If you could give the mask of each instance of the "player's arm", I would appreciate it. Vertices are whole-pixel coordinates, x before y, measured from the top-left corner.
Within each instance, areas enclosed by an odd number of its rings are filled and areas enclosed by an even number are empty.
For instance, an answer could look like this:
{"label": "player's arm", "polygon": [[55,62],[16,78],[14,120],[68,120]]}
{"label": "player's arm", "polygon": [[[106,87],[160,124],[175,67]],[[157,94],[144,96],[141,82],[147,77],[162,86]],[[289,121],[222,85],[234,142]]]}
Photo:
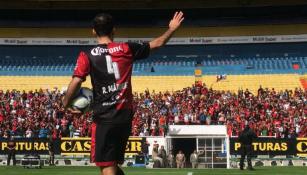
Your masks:
{"label": "player's arm", "polygon": [[169,23],[169,27],[167,31],[163,34],[160,36],[149,42],[150,48],[152,50],[161,47],[167,43],[170,38],[171,38],[173,34],[180,26],[183,20],[184,20],[183,13],[181,10],[180,12],[176,12],[173,17]]}
{"label": "player's arm", "polygon": [[252,130],[253,136],[254,139],[258,138],[257,134],[253,131]]}
{"label": "player's arm", "polygon": [[84,52],[81,52],[78,57],[77,62],[73,75],[72,79],[69,84],[65,95],[63,99],[63,105],[65,109],[67,109],[77,91],[80,89],[82,82],[84,82],[86,78],[86,77],[89,73],[90,69],[90,65],[89,60],[87,56]]}

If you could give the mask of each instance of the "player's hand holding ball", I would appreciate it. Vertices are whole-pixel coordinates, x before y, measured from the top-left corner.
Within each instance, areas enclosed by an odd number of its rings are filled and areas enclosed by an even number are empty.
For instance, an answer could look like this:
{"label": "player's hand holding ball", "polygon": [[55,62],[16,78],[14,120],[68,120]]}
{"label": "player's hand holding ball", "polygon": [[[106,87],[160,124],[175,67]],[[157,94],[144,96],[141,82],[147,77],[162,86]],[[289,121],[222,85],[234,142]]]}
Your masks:
{"label": "player's hand holding ball", "polygon": [[81,87],[77,94],[74,97],[71,103],[70,104],[66,104],[64,100],[63,102],[64,106],[69,111],[72,113],[85,113],[90,110],[90,107],[93,100],[93,93],[91,89],[85,87]]}

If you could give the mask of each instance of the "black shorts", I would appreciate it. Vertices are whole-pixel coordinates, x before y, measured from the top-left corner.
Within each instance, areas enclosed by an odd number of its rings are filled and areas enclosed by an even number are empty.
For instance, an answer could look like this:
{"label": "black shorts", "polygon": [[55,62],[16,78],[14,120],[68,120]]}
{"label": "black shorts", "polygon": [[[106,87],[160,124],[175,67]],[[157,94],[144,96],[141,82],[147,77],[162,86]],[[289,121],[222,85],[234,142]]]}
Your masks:
{"label": "black shorts", "polygon": [[91,161],[95,163],[98,166],[111,166],[119,164],[122,164],[124,160],[124,156],[127,142],[131,132],[131,123],[125,124],[108,124],[97,121],[93,121],[92,126],[91,150]]}

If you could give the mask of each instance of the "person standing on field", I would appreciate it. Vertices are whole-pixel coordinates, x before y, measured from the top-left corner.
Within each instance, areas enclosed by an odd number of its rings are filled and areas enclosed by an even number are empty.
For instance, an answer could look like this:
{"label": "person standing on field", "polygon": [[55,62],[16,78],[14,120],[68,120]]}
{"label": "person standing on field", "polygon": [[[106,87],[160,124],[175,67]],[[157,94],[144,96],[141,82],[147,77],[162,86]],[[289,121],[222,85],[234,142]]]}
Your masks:
{"label": "person standing on field", "polygon": [[165,150],[163,145],[162,145],[159,150],[158,153],[159,157],[162,159],[162,163],[161,168],[165,168],[166,167],[167,157],[166,150]]}
{"label": "person standing on field", "polygon": [[54,140],[50,134],[49,139],[48,145],[49,157],[49,164],[50,166],[54,166],[55,165],[54,160],[55,156],[54,155]]}
{"label": "person standing on field", "polygon": [[176,156],[176,160],[177,168],[184,168],[185,166],[184,167],[185,164],[185,160],[186,162],[185,156],[181,150],[180,150]]}
{"label": "person standing on field", "polygon": [[190,156],[190,161],[192,165],[192,168],[198,168],[198,155],[196,150],[194,150],[194,151]]}
{"label": "person standing on field", "polygon": [[167,156],[168,166],[169,168],[173,168],[175,167],[174,163],[175,164],[174,158],[175,160],[175,158],[172,152],[172,150],[170,150]]}
{"label": "person standing on field", "polygon": [[240,135],[239,136],[239,141],[241,144],[241,151],[240,166],[240,170],[243,170],[244,164],[244,160],[247,155],[248,170],[254,170],[253,166],[252,168],[252,164],[251,160],[253,151],[252,148],[252,143],[255,138],[257,138],[257,136],[254,131],[250,128],[248,123],[244,124],[246,125],[244,129]]}
{"label": "person standing on field", "polygon": [[7,150],[8,148],[8,155],[7,162],[7,166],[10,166],[10,162],[12,158],[13,164],[14,167],[16,164],[16,144],[14,140],[13,136],[9,136],[8,146]]}
{"label": "person standing on field", "polygon": [[88,75],[90,75],[93,89],[93,105],[92,103],[93,114],[91,148],[91,161],[95,163],[100,169],[100,175],[123,175],[124,173],[118,165],[124,163],[124,156],[127,140],[131,133],[132,118],[134,114],[132,102],[133,98],[131,81],[132,69],[134,61],[147,58],[153,50],[157,49],[165,45],[179,27],[184,19],[182,11],[175,13],[172,19],[170,20],[168,29],[160,36],[147,43],[131,43],[133,42],[122,43],[114,42],[115,31],[113,19],[111,15],[102,13],[97,15],[93,20],[92,33],[97,39],[98,44],[89,50],[81,51],[77,59],[77,63],[74,72],[63,101],[64,108],[67,109],[74,98],[74,94],[78,91]]}

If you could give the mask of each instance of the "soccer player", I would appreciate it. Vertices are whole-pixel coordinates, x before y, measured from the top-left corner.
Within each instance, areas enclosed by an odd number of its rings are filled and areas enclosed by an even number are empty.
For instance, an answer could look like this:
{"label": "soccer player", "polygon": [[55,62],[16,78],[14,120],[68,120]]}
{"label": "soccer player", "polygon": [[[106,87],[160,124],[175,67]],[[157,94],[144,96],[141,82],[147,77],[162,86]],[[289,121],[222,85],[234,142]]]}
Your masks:
{"label": "soccer player", "polygon": [[248,169],[250,170],[254,170],[253,166],[252,168],[252,164],[251,160],[253,151],[252,148],[252,144],[253,140],[257,138],[257,136],[254,131],[250,128],[248,122],[246,122],[245,125],[245,127],[241,134],[240,134],[238,139],[241,144],[241,151],[240,166],[240,170],[243,170],[245,156],[247,156]]}
{"label": "soccer player", "polygon": [[14,140],[14,137],[10,135],[9,137],[8,146],[8,155],[7,162],[7,166],[10,166],[10,161],[12,158],[13,162],[13,166],[17,165],[16,164],[16,144]]}
{"label": "soccer player", "polygon": [[84,82],[87,75],[90,75],[93,89],[93,94],[94,98],[92,106],[93,112],[92,134],[91,145],[91,159],[96,165],[100,167],[101,175],[117,175],[124,174],[122,170],[117,166],[124,162],[124,153],[127,141],[131,131],[131,122],[134,113],[132,107],[132,95],[131,78],[133,62],[139,59],[143,59],[149,56],[151,50],[159,48],[165,44],[179,27],[184,19],[182,11],[175,13],[169,23],[169,27],[166,32],[159,37],[154,39],[148,43],[119,43],[113,42],[115,32],[113,22],[112,16],[105,14],[98,14],[93,21],[93,33],[97,38],[98,44],[89,50],[80,52],[71,82],[70,82],[65,96],[63,100],[64,107],[68,108],[76,91],[81,87],[82,82]]}

